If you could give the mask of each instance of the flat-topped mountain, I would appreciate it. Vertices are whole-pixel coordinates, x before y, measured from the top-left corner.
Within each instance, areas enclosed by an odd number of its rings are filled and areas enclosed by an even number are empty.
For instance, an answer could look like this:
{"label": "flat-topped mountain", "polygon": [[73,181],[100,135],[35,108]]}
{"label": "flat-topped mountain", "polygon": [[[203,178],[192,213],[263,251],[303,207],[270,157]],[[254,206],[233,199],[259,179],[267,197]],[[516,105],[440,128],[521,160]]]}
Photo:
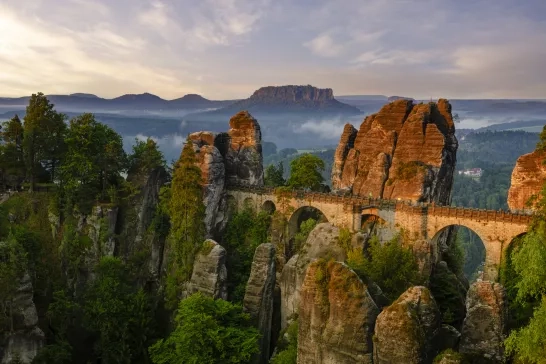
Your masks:
{"label": "flat-topped mountain", "polygon": [[246,110],[261,117],[265,114],[293,114],[304,115],[308,114],[333,115],[356,115],[362,113],[359,109],[355,107],[341,102],[335,99],[333,94],[333,90],[329,88],[322,89],[308,85],[304,86],[289,85],[285,86],[271,86],[263,87],[255,91],[249,98],[239,101],[227,106],[213,111],[195,114],[188,116],[190,120],[197,120],[222,117],[226,118],[242,110]]}

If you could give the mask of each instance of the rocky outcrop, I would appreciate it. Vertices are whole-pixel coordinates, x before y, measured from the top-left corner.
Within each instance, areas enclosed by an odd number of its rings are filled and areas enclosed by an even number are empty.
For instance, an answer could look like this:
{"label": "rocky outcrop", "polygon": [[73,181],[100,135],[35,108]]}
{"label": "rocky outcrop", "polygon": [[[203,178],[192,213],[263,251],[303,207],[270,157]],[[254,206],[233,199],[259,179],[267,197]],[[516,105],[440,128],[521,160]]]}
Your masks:
{"label": "rocky outcrop", "polygon": [[263,186],[263,163],[260,125],[247,111],[242,111],[230,118],[230,130],[225,133],[216,133],[203,131],[190,134],[189,139],[193,144],[197,160],[197,165],[201,170],[203,179],[205,212],[205,222],[207,238],[215,237],[219,238],[227,220],[229,206],[226,200],[225,191],[227,185],[232,184],[251,186]]}
{"label": "rocky outcrop", "polygon": [[103,256],[114,256],[115,247],[115,230],[118,217],[118,207],[107,207],[98,205],[94,207],[91,215],[80,218],[80,229],[86,228],[88,237],[93,241],[92,254],[97,263]]}
{"label": "rocky outcrop", "polygon": [[263,186],[263,162],[261,140],[261,131],[258,122],[246,111],[242,111],[234,115],[230,120],[230,129],[228,133],[230,140],[229,148],[225,157],[226,167],[226,178],[228,183],[242,184],[246,185],[259,186]]}
{"label": "rocky outcrop", "polygon": [[[33,287],[29,274],[25,273],[20,281],[14,297],[11,303],[12,311],[12,322],[13,326],[4,341],[5,343],[3,353],[1,356],[1,363],[11,363],[13,359],[18,357],[22,363],[30,363],[37,354],[40,348],[44,345],[45,335],[38,326],[38,314],[33,299]],[[0,346],[0,355],[2,351]]]}
{"label": "rocky outcrop", "polygon": [[216,134],[208,132],[199,132],[190,134],[190,139],[194,145],[194,149],[196,153],[197,163],[202,173],[204,194],[203,197],[203,202],[205,206],[205,220],[206,234],[208,238],[212,237],[214,229],[216,225],[216,219],[220,203],[224,193],[225,177],[225,167],[224,160],[219,150],[215,145]]}
{"label": "rocky outcrop", "polygon": [[245,311],[249,313],[256,326],[261,334],[261,337],[259,341],[260,353],[253,358],[252,363],[261,364],[265,364],[269,363],[273,312],[274,291],[276,278],[275,257],[275,249],[273,245],[269,243],[265,243],[258,246],[255,252],[249,279],[246,288],[243,304]]}
{"label": "rocky outcrop", "polygon": [[468,292],[466,304],[467,314],[463,324],[460,348],[460,352],[493,363],[498,363],[503,362],[504,355],[503,348],[503,342],[505,338],[505,292],[503,286],[497,283],[486,281],[480,281],[471,285]]}
{"label": "rocky outcrop", "polygon": [[512,173],[510,188],[508,192],[508,205],[511,211],[532,210],[534,206],[527,204],[533,196],[538,196],[546,180],[546,165],[543,163],[546,159],[546,152],[542,151],[534,151],[534,152],[520,156],[517,161]]}
{"label": "rocky outcrop", "polygon": [[279,284],[281,289],[281,326],[283,329],[287,327],[290,320],[296,316],[299,310],[300,292],[306,273],[308,265],[314,260],[322,258],[331,258],[338,261],[345,261],[346,255],[344,249],[339,246],[338,242],[339,232],[338,228],[329,223],[320,223],[311,232],[305,244],[300,250],[299,254],[294,255],[285,265],[282,271]]}
{"label": "rocky outcrop", "polygon": [[226,250],[213,240],[208,239],[203,244],[195,259],[191,278],[187,285],[186,292],[188,296],[194,293],[199,292],[215,299],[222,299],[227,300],[227,282],[226,255]]}
{"label": "rocky outcrop", "polygon": [[301,292],[301,299],[299,305],[299,325],[297,362],[303,364],[333,364],[372,363],[372,338],[375,321],[379,311],[368,291],[366,286],[351,269],[342,263],[322,259],[309,264]]}
{"label": "rocky outcrop", "polygon": [[383,364],[400,363],[411,364],[431,363],[434,354],[431,342],[440,327],[441,320],[439,311],[435,301],[427,287],[417,286],[409,289],[404,293],[391,305],[383,310],[378,316],[375,327],[374,348],[374,364]]}
{"label": "rocky outcrop", "polygon": [[445,204],[449,203],[456,157],[457,143],[451,112],[451,106],[447,100],[441,99],[436,103],[420,104],[414,105],[412,100],[401,99],[387,104],[377,113],[366,117],[355,137],[353,147],[349,147],[353,132],[350,126],[346,126],[335,155],[332,177],[332,185],[335,190],[351,190],[353,194],[378,198],[409,200]]}
{"label": "rocky outcrop", "polygon": [[[334,161],[332,167],[332,185],[337,186],[342,186],[342,174],[347,157],[350,150],[354,148],[354,142],[357,135],[357,131],[352,124],[345,124],[343,132],[340,141],[334,155]],[[353,180],[349,182],[352,184],[355,181]],[[342,189],[344,188],[340,187]]]}
{"label": "rocky outcrop", "polygon": [[166,235],[166,231],[157,231],[154,229],[149,229],[157,212],[160,200],[160,190],[169,181],[169,176],[164,167],[158,167],[151,170],[138,170],[130,172],[127,179],[138,191],[127,204],[123,204],[120,209],[119,216],[120,225],[118,233],[121,237],[119,240],[119,254],[127,259],[140,251],[145,251],[149,252],[147,265],[150,279],[158,280],[160,274]]}

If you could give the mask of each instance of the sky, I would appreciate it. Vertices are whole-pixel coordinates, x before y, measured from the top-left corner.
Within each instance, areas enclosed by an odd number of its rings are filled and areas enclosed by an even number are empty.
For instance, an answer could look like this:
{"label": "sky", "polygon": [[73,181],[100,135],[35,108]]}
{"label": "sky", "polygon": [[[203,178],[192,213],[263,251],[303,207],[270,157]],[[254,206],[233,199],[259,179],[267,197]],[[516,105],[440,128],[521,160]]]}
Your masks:
{"label": "sky", "polygon": [[40,91],[48,94],[93,93],[103,97],[115,97],[122,94],[150,92],[169,100],[190,93],[198,93],[210,99],[246,98],[260,87],[269,85],[306,84],[334,90],[334,95],[363,94],[403,95],[418,98],[546,98],[546,0],[213,0],[0,0],[0,96],[21,96]]}

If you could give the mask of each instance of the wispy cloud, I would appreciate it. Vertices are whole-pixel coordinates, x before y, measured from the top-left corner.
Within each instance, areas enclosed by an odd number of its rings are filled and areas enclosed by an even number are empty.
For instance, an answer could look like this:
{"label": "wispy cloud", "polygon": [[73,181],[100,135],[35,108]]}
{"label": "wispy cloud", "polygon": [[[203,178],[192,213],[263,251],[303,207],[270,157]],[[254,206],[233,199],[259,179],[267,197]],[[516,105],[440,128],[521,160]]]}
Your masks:
{"label": "wispy cloud", "polygon": [[47,93],[90,92],[106,96],[116,96],[123,93],[152,92],[168,98],[178,97],[185,93],[200,93],[207,97],[221,99],[247,97],[259,86],[286,84],[311,84],[322,87],[333,87],[336,94],[364,93],[403,94],[418,97],[546,97],[545,5],[545,1],[481,0],[475,1],[437,0],[372,0],[361,2],[350,0],[280,1],[264,0],[48,0],[5,0],[0,3],[0,94],[8,96],[22,95],[41,90]]}

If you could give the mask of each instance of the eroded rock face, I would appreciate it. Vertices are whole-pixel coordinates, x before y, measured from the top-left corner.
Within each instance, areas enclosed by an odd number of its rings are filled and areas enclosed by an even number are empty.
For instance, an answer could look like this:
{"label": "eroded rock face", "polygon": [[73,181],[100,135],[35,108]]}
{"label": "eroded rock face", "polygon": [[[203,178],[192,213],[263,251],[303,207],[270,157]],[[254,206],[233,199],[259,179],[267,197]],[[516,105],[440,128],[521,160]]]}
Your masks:
{"label": "eroded rock face", "polygon": [[18,356],[23,363],[30,363],[44,344],[45,336],[41,329],[38,326],[38,316],[36,307],[33,301],[33,289],[31,279],[28,273],[25,273],[21,279],[15,296],[13,300],[13,332],[6,337],[1,363],[11,363],[14,358]]}
{"label": "eroded rock face", "polygon": [[504,355],[503,348],[503,342],[505,338],[505,292],[503,287],[498,283],[487,281],[482,281],[472,284],[468,292],[466,304],[467,314],[462,327],[461,337],[460,352],[466,354],[487,360],[492,363],[498,363],[503,362]]}
{"label": "eroded rock face", "polygon": [[532,210],[533,206],[528,206],[527,203],[532,196],[538,195],[542,188],[546,179],[546,167],[543,163],[546,158],[546,152],[538,151],[520,156],[517,161],[511,176],[511,184],[508,193],[508,205],[511,211],[520,210]]}
{"label": "eroded rock face", "polygon": [[226,259],[226,250],[215,241],[209,239],[204,242],[200,251],[197,255],[194,262],[193,271],[191,278],[187,285],[186,293],[188,296],[194,293],[199,292],[215,299],[222,299],[227,300],[227,271],[225,263]]}
{"label": "eroded rock face", "polygon": [[336,227],[329,223],[322,223],[317,225],[309,235],[308,239],[298,254],[292,256],[283,268],[279,284],[281,289],[281,328],[286,328],[290,319],[294,317],[298,312],[300,299],[300,290],[304,280],[308,266],[312,261],[322,258],[331,258],[338,261],[346,261],[346,254],[344,249],[340,247],[337,240],[339,236],[339,228]]}
{"label": "eroded rock face", "polygon": [[378,316],[375,327],[374,350],[374,363],[381,364],[401,363],[416,364],[431,362],[433,357],[431,341],[440,327],[441,320],[440,313],[435,301],[427,287],[417,286],[409,289],[404,293],[391,305],[383,310]]}
{"label": "eroded rock face", "polygon": [[354,139],[354,147],[349,147],[353,132],[350,126],[346,126],[335,155],[332,177],[332,185],[335,190],[350,190],[356,195],[393,199],[409,200],[445,204],[449,203],[458,144],[455,135],[455,129],[451,114],[451,106],[447,100],[441,99],[436,103],[414,105],[412,100],[397,100],[386,105],[377,113],[366,117]]}
{"label": "eroded rock face", "polygon": [[299,308],[298,363],[305,364],[331,364],[372,363],[372,338],[375,321],[379,311],[368,291],[366,286],[351,269],[341,262],[318,260],[309,265],[301,291],[301,297]]}
{"label": "eroded rock face", "polygon": [[225,156],[226,170],[226,179],[228,183],[240,184],[258,186],[263,186],[263,162],[261,140],[261,131],[258,122],[246,111],[242,111],[234,115],[230,120],[230,129],[228,133],[230,140],[229,148]]}
{"label": "eroded rock face", "polygon": [[218,148],[214,145],[216,134],[208,132],[199,132],[190,134],[190,139],[194,145],[194,149],[196,153],[197,163],[202,172],[204,193],[203,198],[203,202],[205,206],[205,225],[207,238],[211,238],[213,235],[220,203],[224,194],[225,176],[225,169],[224,160]]}
{"label": "eroded rock face", "polygon": [[350,150],[354,148],[354,142],[357,135],[357,131],[352,124],[346,124],[343,131],[342,135],[334,156],[334,162],[332,168],[332,184],[335,186],[341,186],[342,184],[341,178],[347,156]]}
{"label": "eroded rock face", "polygon": [[249,313],[259,331],[262,335],[259,342],[260,352],[253,358],[252,362],[258,364],[265,364],[269,363],[273,312],[274,293],[276,276],[275,259],[275,249],[273,245],[269,243],[265,243],[258,246],[255,252],[250,275],[246,288],[243,304],[245,311]]}

